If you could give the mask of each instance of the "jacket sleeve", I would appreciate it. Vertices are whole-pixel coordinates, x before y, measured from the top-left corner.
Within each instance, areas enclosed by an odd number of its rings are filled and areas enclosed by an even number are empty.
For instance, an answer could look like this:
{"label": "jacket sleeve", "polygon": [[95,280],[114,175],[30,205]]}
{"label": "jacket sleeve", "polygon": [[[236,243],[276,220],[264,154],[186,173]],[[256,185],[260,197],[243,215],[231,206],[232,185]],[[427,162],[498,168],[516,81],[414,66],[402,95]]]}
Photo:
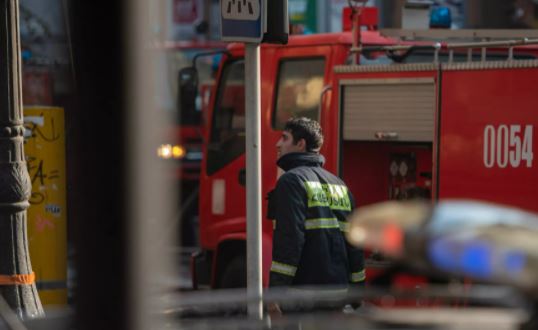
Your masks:
{"label": "jacket sleeve", "polygon": [[299,264],[305,239],[304,219],[306,218],[306,192],[301,181],[297,176],[286,174],[279,179],[273,195],[275,203],[275,210],[276,225],[273,232],[272,262],[270,276],[270,287],[291,285]]}
{"label": "jacket sleeve", "polygon": [[[353,246],[349,244],[346,239],[347,254],[348,256],[349,271],[350,270],[349,278],[349,282],[353,285],[364,285],[366,277],[365,273],[365,269],[364,254],[362,249]],[[352,211],[355,207],[355,203],[354,198],[350,192],[348,192],[352,206]]]}

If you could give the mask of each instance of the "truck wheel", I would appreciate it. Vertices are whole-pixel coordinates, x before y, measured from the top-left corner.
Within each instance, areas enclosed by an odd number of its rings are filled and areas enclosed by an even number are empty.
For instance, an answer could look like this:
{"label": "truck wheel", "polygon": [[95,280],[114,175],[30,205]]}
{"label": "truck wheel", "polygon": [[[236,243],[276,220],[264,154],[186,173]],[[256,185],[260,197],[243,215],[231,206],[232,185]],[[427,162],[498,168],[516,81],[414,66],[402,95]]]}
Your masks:
{"label": "truck wheel", "polygon": [[244,255],[240,255],[233,258],[225,267],[220,279],[218,287],[221,288],[242,288],[246,287],[246,259]]}

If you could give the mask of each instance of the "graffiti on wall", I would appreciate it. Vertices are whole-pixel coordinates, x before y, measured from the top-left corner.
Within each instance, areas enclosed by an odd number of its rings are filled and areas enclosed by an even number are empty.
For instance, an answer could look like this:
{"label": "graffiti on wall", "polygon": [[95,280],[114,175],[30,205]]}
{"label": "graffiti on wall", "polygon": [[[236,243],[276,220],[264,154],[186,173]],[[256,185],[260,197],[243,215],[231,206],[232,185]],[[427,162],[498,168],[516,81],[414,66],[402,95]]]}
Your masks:
{"label": "graffiti on wall", "polygon": [[[27,212],[29,248],[33,266],[36,276],[41,299],[44,304],[66,305],[67,299],[67,292],[65,284],[67,277],[67,229],[66,196],[65,142],[63,109],[55,107],[24,107],[25,147],[26,163],[32,186],[32,191],[30,199],[30,206]],[[46,283],[63,283],[56,289],[49,288]]]}

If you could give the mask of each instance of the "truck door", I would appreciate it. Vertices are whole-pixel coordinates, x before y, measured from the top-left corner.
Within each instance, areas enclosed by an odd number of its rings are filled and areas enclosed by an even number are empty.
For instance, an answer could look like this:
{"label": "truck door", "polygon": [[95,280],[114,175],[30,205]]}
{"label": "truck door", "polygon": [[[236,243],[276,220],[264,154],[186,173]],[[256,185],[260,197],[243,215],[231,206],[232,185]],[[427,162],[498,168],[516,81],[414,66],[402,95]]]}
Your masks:
{"label": "truck door", "polygon": [[274,188],[278,174],[276,163],[277,157],[275,145],[287,120],[291,117],[307,117],[319,121],[324,129],[324,122],[320,117],[320,101],[323,88],[329,81],[327,75],[331,72],[329,65],[331,58],[331,46],[301,46],[293,47],[289,46],[275,49],[275,57],[276,69],[273,73],[274,90],[272,99],[267,108],[262,111],[262,133],[263,145],[262,152],[263,188],[264,194]]}
{"label": "truck door", "polygon": [[[322,90],[329,80],[327,76],[331,71],[329,67],[332,52],[330,46],[289,46],[276,48],[273,59],[275,66],[269,78],[272,88],[270,102],[262,106],[262,181],[262,192],[264,196],[275,187],[277,177],[283,172],[276,167],[277,155],[275,146],[287,119],[293,116],[297,117],[302,116],[318,120],[324,128],[324,122],[320,117],[320,102]],[[271,246],[264,244],[263,263],[264,282],[268,285],[268,277],[271,260]],[[272,231],[272,222],[264,221],[264,232],[269,235]],[[263,217],[267,214],[266,208],[268,204],[264,203]]]}
{"label": "truck door", "polygon": [[536,200],[538,193],[538,174],[533,156],[538,115],[536,88],[538,84],[538,62],[534,60],[517,60],[511,61],[457,64],[443,64],[441,108],[440,117],[438,192],[439,198],[471,198],[513,205],[531,210],[538,211]]}
{"label": "truck door", "polygon": [[244,63],[243,59],[234,59],[225,63],[222,70],[213,108],[210,129],[208,136],[207,150],[203,168],[205,172],[201,173],[200,224],[205,230],[204,235],[201,235],[202,246],[214,247],[217,243],[218,225],[225,218],[231,218],[241,216],[244,210],[239,209],[244,203],[245,194],[238,180],[238,173],[244,165],[245,132]]}
{"label": "truck door", "polygon": [[[204,228],[201,237],[201,245],[208,249],[214,249],[224,236],[236,233],[245,233],[245,193],[246,177],[245,154],[245,88],[244,59],[234,52],[234,56],[224,63],[220,73],[209,121],[208,141],[201,174],[200,193],[200,228]],[[272,87],[267,82],[269,76],[274,70],[272,62],[268,60],[274,54],[274,47],[262,47],[261,56],[261,63],[266,63],[261,66],[262,98],[262,112],[270,98]]]}

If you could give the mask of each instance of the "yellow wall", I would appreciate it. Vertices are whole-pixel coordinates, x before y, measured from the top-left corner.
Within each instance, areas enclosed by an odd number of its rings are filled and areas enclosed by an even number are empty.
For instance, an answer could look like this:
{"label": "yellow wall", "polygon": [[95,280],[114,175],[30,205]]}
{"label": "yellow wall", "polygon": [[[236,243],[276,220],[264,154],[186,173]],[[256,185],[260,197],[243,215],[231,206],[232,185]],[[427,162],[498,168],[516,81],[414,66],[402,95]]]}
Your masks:
{"label": "yellow wall", "polygon": [[28,237],[31,260],[41,300],[44,305],[65,305],[67,301],[67,234],[66,191],[65,143],[64,114],[63,108],[53,107],[25,107],[24,111],[25,141],[25,151],[28,169],[32,184],[31,206],[28,210]]}

